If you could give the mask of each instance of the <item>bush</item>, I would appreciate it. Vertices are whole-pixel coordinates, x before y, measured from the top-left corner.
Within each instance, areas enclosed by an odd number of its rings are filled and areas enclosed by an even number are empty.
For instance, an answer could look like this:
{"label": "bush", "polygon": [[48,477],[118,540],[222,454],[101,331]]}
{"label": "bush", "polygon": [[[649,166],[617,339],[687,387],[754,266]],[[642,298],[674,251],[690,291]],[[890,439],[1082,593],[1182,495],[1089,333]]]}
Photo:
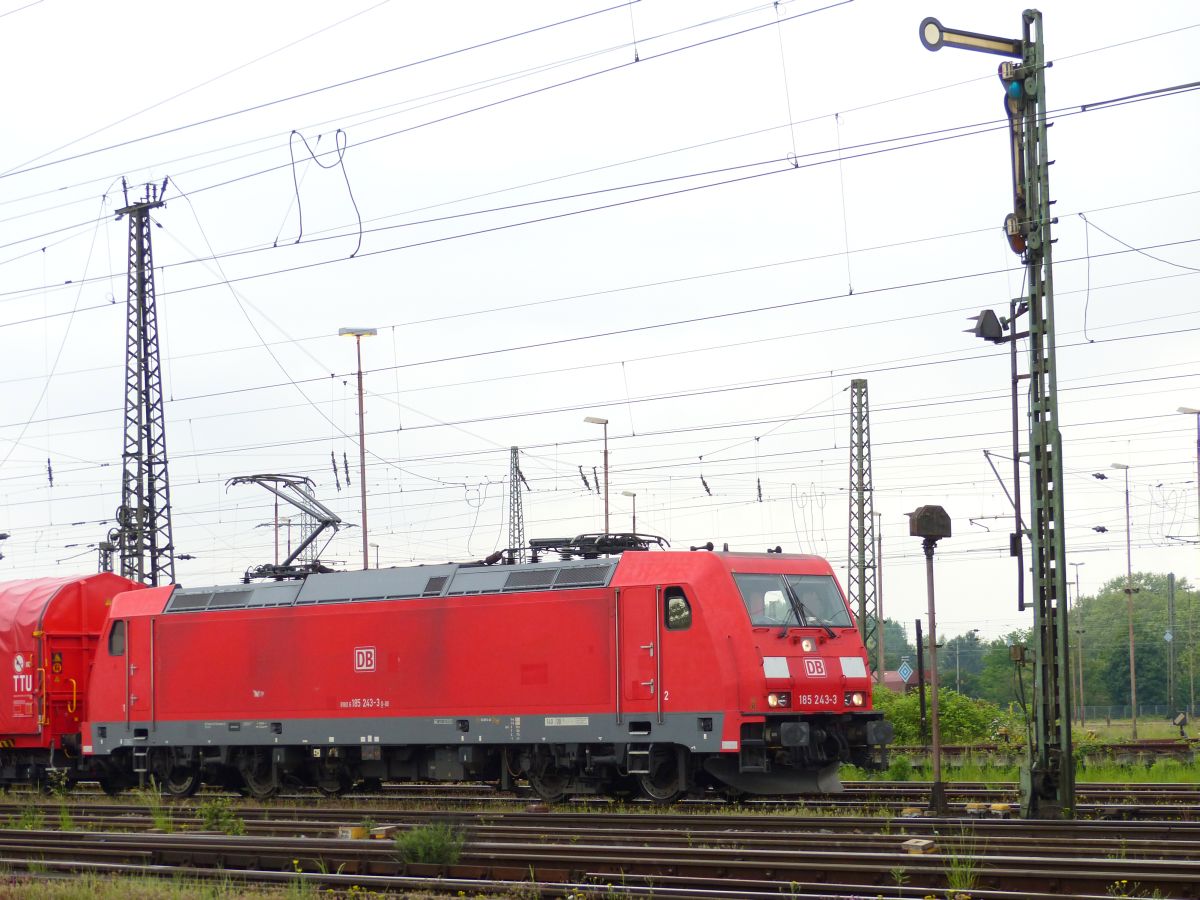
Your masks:
{"label": "bush", "polygon": [[[995,740],[998,728],[1003,725],[1009,728],[1010,734],[1019,732],[1023,727],[1014,716],[988,701],[971,698],[946,688],[939,688],[939,714],[942,740],[946,743],[975,743]],[[917,691],[900,694],[883,687],[876,687],[873,694],[873,704],[894,727],[896,744],[915,744],[921,742],[919,698]]]}
{"label": "bush", "polygon": [[912,777],[913,767],[911,760],[907,757],[900,755],[891,758],[885,773],[885,777],[889,780],[894,781],[909,781]]}
{"label": "bush", "polygon": [[452,865],[458,863],[465,838],[461,830],[456,826],[444,823],[418,826],[397,835],[395,841],[397,850],[401,860],[406,863],[425,863],[445,865]]}

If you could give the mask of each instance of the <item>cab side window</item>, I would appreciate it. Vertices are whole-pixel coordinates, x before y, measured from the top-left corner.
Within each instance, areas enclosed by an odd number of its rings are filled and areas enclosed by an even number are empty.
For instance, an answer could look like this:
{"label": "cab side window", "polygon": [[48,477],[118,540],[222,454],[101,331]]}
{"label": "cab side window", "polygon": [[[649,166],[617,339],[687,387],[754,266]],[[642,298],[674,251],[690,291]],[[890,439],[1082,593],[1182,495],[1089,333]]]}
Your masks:
{"label": "cab side window", "polygon": [[125,620],[119,620],[114,622],[109,635],[108,646],[108,652],[110,656],[125,656],[126,642]]}
{"label": "cab side window", "polygon": [[692,622],[692,613],[690,603],[681,587],[667,587],[664,592],[664,612],[665,624],[668,630],[683,630],[689,628]]}

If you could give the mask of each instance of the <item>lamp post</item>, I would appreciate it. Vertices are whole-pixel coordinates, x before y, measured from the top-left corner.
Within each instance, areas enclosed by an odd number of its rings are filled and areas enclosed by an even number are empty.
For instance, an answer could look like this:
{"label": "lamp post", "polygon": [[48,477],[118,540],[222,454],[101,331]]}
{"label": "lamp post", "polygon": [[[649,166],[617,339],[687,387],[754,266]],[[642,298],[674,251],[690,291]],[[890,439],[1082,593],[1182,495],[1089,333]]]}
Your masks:
{"label": "lamp post", "polygon": [[603,426],[603,457],[604,479],[604,533],[608,534],[610,529],[609,522],[609,463],[607,433],[608,419],[594,416],[586,416],[584,422]]}
{"label": "lamp post", "polygon": [[1130,520],[1129,465],[1112,463],[1111,468],[1124,471],[1125,477],[1125,507],[1127,566],[1127,581],[1125,591],[1127,596],[1130,678],[1132,725],[1131,738],[1137,741],[1137,705],[1134,625],[1132,596],[1134,592],[1132,584]]}
{"label": "lamp post", "polygon": [[348,327],[339,329],[338,336],[354,336],[356,341],[359,434],[361,522],[363,559],[363,570],[369,569],[369,548],[367,518],[365,458],[364,399],[361,353],[361,338],[365,336],[373,336],[377,334],[377,330],[373,328]]}
{"label": "lamp post", "polygon": [[1200,409],[1185,407],[1178,407],[1177,412],[1182,414],[1195,415],[1197,432],[1196,445],[1197,480],[1196,484],[1198,528],[1197,543],[1200,547]]}
{"label": "lamp post", "polygon": [[[1197,540],[1197,547],[1200,548],[1200,409],[1188,407],[1178,407],[1177,412],[1181,414],[1195,415],[1197,435],[1196,440],[1196,452],[1197,474],[1196,488],[1197,498],[1197,521],[1198,525]],[[1194,639],[1194,633],[1190,633],[1189,638],[1193,644],[1189,651],[1189,715],[1194,715],[1195,708],[1194,697],[1194,658],[1196,649]],[[1192,632],[1191,625],[1191,606],[1189,603],[1189,632]]]}
{"label": "lamp post", "polygon": [[1075,568],[1076,606],[1077,622],[1076,626],[1077,640],[1076,651],[1078,659],[1078,699],[1079,723],[1082,729],[1085,725],[1084,696],[1083,657],[1083,639],[1084,631],[1082,617],[1079,571],[1079,567],[1086,564],[1085,562],[1073,562],[1068,564]]}
{"label": "lamp post", "polygon": [[636,534],[636,499],[637,495],[636,492],[630,491],[622,491],[622,495],[631,498],[632,502],[632,525],[631,529],[632,533]]}
{"label": "lamp post", "polygon": [[931,788],[930,806],[936,815],[944,815],[947,810],[945,787],[941,778],[941,747],[938,694],[939,680],[938,672],[933,560],[936,544],[940,539],[952,536],[951,519],[941,506],[926,505],[910,513],[910,535],[922,538],[926,563],[929,640],[932,737],[933,782]]}
{"label": "lamp post", "polygon": [[380,569],[379,560],[379,543],[371,543],[370,547],[374,548],[375,554],[375,564],[374,569]]}

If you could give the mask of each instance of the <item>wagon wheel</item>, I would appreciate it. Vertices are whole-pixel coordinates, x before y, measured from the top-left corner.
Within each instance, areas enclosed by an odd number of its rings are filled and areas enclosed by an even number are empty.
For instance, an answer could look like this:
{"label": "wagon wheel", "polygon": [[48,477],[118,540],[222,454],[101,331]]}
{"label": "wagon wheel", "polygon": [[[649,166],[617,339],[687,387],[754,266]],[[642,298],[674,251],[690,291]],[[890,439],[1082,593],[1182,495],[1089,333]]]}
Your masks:
{"label": "wagon wheel", "polygon": [[279,790],[279,784],[272,764],[268,758],[258,754],[253,754],[242,759],[239,768],[247,793],[252,797],[260,800],[272,798]]}
{"label": "wagon wheel", "polygon": [[663,804],[673,802],[681,796],[684,790],[677,758],[673,748],[655,748],[650,758],[650,772],[637,775],[638,782],[643,794],[653,802]]}
{"label": "wagon wheel", "polygon": [[201,785],[201,779],[200,772],[194,767],[179,765],[173,767],[161,781],[161,792],[173,798],[187,798],[196,794]]}

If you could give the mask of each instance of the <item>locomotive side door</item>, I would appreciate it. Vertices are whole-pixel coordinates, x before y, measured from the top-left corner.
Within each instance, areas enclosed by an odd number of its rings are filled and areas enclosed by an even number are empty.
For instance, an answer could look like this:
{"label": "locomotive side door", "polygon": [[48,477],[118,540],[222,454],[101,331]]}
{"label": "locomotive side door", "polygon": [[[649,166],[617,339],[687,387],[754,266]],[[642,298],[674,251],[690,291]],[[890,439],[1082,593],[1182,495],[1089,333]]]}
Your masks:
{"label": "locomotive side door", "polygon": [[154,680],[154,661],[155,619],[151,617],[137,616],[126,620],[127,632],[126,663],[127,667],[126,688],[126,706],[128,720],[136,724],[148,723],[153,730],[155,715]]}
{"label": "locomotive side door", "polygon": [[653,700],[660,696],[661,683],[661,646],[658,611],[661,593],[659,588],[639,586],[622,589],[619,593],[620,638],[619,669],[622,685],[622,699],[630,701],[642,701]]}

